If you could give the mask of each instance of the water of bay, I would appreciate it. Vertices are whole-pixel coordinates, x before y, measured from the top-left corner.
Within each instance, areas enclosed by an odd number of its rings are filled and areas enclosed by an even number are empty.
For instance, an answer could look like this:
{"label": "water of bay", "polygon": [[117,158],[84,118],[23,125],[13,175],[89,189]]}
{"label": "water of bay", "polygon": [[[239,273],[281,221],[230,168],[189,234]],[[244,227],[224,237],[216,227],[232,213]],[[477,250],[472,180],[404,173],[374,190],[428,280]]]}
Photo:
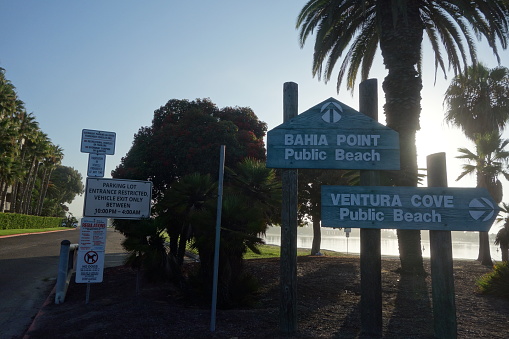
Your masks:
{"label": "water of bay", "polygon": [[[322,238],[321,243],[321,249],[353,254],[360,254],[360,238],[358,229],[353,229],[348,238],[343,230],[327,228],[322,228],[321,231]],[[476,259],[478,255],[478,232],[452,232],[452,246],[453,258],[458,259]],[[381,255],[399,256],[397,239],[395,230],[382,230],[381,247]],[[297,248],[312,248],[313,233],[312,227],[298,227]],[[266,234],[263,238],[266,244],[281,245],[281,227],[271,227],[267,230]],[[430,258],[429,231],[421,231],[421,244],[423,252],[423,257]],[[496,262],[501,261],[501,255],[499,247],[493,244],[494,234],[490,234],[490,249],[492,259]]]}

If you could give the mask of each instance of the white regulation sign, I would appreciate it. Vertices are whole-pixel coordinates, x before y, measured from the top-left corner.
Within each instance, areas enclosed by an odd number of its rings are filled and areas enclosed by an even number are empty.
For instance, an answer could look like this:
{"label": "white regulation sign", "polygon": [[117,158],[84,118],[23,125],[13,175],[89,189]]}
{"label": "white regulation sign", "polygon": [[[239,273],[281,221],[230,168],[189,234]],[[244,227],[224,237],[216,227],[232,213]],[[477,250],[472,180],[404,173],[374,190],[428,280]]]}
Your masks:
{"label": "white regulation sign", "polygon": [[96,178],[87,178],[86,184],[84,210],[83,214],[87,217],[103,217],[119,219],[144,219],[150,216],[151,195],[152,189],[152,182],[147,181],[116,179]]}
{"label": "white regulation sign", "polygon": [[76,283],[100,283],[103,279],[104,263],[107,227],[107,218],[83,218],[81,222],[79,246],[76,269]]}

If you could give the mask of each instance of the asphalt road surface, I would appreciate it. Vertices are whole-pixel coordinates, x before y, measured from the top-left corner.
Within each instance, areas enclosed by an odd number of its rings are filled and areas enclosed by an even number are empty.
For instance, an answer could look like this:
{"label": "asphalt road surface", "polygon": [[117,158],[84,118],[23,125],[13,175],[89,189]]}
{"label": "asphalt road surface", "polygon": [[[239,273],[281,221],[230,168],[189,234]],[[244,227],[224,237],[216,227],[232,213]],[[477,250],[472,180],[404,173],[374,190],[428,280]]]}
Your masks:
{"label": "asphalt road surface", "polygon": [[[79,241],[79,229],[73,230],[5,237],[0,237],[0,339],[21,338],[55,285],[58,271],[60,244],[62,240],[68,240],[73,244]],[[121,243],[124,236],[108,227],[105,260],[105,267],[121,265],[125,256]]]}

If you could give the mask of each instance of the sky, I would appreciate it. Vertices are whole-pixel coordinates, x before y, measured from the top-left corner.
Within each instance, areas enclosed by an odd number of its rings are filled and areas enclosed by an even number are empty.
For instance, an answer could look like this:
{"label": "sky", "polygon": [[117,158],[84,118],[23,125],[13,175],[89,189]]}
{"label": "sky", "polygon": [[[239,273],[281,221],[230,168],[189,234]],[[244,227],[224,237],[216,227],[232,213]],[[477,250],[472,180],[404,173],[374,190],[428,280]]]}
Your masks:
{"label": "sky", "polygon": [[[296,82],[299,89],[299,113],[331,97],[358,110],[358,87],[353,94],[343,87],[336,91],[336,70],[329,84],[314,78],[311,71],[314,37],[310,38],[304,48],[300,47],[295,26],[297,15],[307,0],[210,1],[200,0],[179,1],[163,0],[138,1],[132,0],[98,0],[76,1],[52,0],[0,0],[0,66],[6,70],[6,76],[14,85],[28,112],[33,112],[42,129],[54,143],[64,149],[63,165],[75,168],[86,178],[88,154],[80,152],[82,129],[116,132],[116,154],[106,156],[106,178],[131,148],[134,135],[142,126],[150,126],[154,111],[172,99],[208,98],[220,108],[231,106],[250,107],[261,120],[267,123],[269,130],[282,123],[282,92],[284,82]],[[475,177],[467,177],[456,183],[463,162],[456,159],[458,147],[474,148],[457,128],[450,127],[444,121],[443,96],[454,74],[450,71],[446,80],[440,70],[435,80],[433,56],[425,41],[423,57],[423,78],[421,128],[417,135],[418,161],[419,167],[425,168],[427,155],[446,151],[448,171],[448,185],[452,187],[475,187]],[[375,59],[370,78],[378,79],[379,119],[384,125],[382,81],[386,73],[380,56]],[[497,60],[484,43],[478,47],[479,60],[489,67],[497,66]],[[70,212],[77,217],[82,217],[84,199],[81,195],[70,205]],[[501,51],[501,65],[509,67],[509,51]],[[509,199],[509,183],[503,180],[505,200]]]}

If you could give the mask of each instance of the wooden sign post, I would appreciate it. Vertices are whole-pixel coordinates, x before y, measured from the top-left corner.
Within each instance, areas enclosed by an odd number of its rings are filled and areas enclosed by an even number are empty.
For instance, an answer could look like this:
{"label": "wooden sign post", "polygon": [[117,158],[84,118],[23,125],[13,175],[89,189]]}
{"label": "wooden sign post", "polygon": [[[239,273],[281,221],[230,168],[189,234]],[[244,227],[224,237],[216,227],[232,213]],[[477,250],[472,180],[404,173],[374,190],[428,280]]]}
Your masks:
{"label": "wooden sign post", "polygon": [[[382,307],[381,257],[381,231],[378,229],[372,229],[360,228],[360,264],[361,286],[361,334],[376,337],[381,337],[383,328]],[[359,108],[360,112],[377,121],[378,117],[377,79],[370,79],[361,83],[359,89]],[[380,185],[380,178],[379,171],[367,170],[360,170],[360,184],[368,186],[376,186]]]}
{"label": "wooden sign post", "polygon": [[[454,285],[453,268],[452,247],[451,232],[448,230],[434,230],[429,232],[430,242],[430,258],[432,281],[433,316],[434,322],[434,334],[436,338],[457,338],[457,326]],[[438,153],[427,156],[428,182],[428,187],[447,187],[447,181],[446,160],[445,153]]]}
{"label": "wooden sign post", "polygon": [[[281,237],[280,270],[280,288],[281,292],[280,309],[280,330],[284,333],[290,334],[297,332],[297,226],[298,222],[297,209],[297,169],[282,169],[282,216]],[[291,82],[284,83],[283,94],[283,113],[285,122],[290,120],[298,115],[298,84]]]}
{"label": "wooden sign post", "polygon": [[[284,84],[283,99],[284,123],[267,132],[267,168],[282,168],[282,218],[281,241],[281,281],[280,328],[283,333],[290,334],[297,331],[297,319],[296,302],[297,288],[296,284],[297,276],[297,168],[344,169],[364,169],[361,180],[369,185],[376,185],[378,181],[374,170],[396,170],[400,168],[399,144],[399,133],[377,122],[376,80],[369,80],[361,90],[362,96],[370,97],[370,102],[364,104],[363,108],[367,114],[363,114],[332,98],[326,100],[298,115],[297,110],[298,95],[297,84],[289,82]],[[380,230],[365,230],[363,247],[367,249],[363,253],[372,253],[362,259],[366,293],[364,300],[366,304],[365,323],[376,323],[374,332],[381,332]],[[376,310],[369,309],[376,305]],[[366,333],[370,333],[374,330],[370,329]]]}

